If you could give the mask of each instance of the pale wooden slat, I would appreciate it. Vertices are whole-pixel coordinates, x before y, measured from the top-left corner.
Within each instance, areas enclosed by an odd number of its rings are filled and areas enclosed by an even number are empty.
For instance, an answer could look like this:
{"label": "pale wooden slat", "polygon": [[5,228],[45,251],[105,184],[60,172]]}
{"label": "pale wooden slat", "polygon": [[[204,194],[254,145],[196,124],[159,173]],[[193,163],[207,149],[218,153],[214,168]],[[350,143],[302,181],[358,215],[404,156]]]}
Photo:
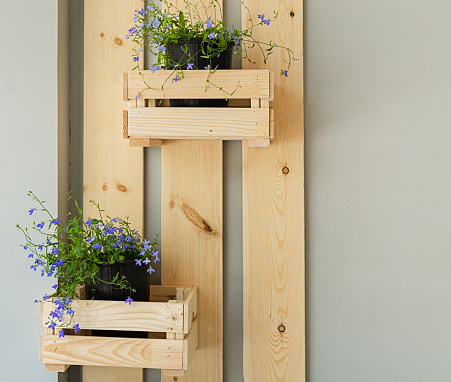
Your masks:
{"label": "pale wooden slat", "polygon": [[49,364],[45,364],[45,369],[46,371],[59,372],[64,372],[71,366],[69,365],[59,365]]}
{"label": "pale wooden slat", "polygon": [[[202,329],[199,333],[199,348],[195,353],[189,369],[179,381],[197,382],[222,381],[222,298],[222,143],[218,141],[167,141],[162,148],[162,171],[165,175],[162,179],[162,251],[165,255],[162,265],[162,281],[163,285],[186,284],[197,284],[199,292],[198,301],[199,311],[198,315],[199,325]],[[162,377],[163,382],[174,382],[167,377]]]}
{"label": "pale wooden slat", "polygon": [[[132,64],[130,54],[132,43],[124,37],[130,26],[134,11],[142,6],[142,0],[85,0],[84,5],[84,162],[83,176],[84,186],[83,207],[85,218],[96,214],[94,207],[90,205],[89,200],[95,199],[110,216],[129,216],[133,227],[142,233],[144,222],[144,152],[142,148],[130,148],[128,142],[121,137],[122,123],[121,124],[122,112],[128,105],[120,98],[123,91],[123,72],[130,70]],[[142,382],[143,376],[142,369],[132,369],[124,370],[119,368],[103,369],[100,374],[98,368],[83,367],[83,382]]]}
{"label": "pale wooden slat", "polygon": [[192,322],[197,315],[197,287],[193,287],[184,304],[184,334],[189,333],[191,326]]}
{"label": "pale wooden slat", "polygon": [[128,127],[128,136],[135,138],[181,139],[234,139],[269,138],[269,109],[256,108],[252,109],[242,108],[233,109],[227,108],[136,108],[129,110]]}
{"label": "pale wooden slat", "polygon": [[47,364],[91,365],[96,366],[135,367],[150,368],[182,369],[183,365],[183,351],[184,341],[174,340],[144,339],[123,338],[66,336],[62,339],[55,335],[43,335],[42,341],[42,361]]}
{"label": "pale wooden slat", "polygon": [[[258,64],[252,65],[244,61],[243,68],[267,68],[274,71],[275,91],[274,97],[275,123],[274,139],[268,149],[260,150],[250,148],[243,141],[243,211],[244,333],[244,377],[245,382],[260,382],[264,381],[281,382],[293,381],[300,382],[305,380],[304,276],[304,205],[303,114],[303,78],[301,62],[294,62],[288,78],[282,77],[277,74],[284,65],[285,53],[276,49],[265,66],[257,50],[250,50],[251,58]],[[302,0],[289,0],[282,2],[274,0],[245,1],[245,5],[249,7],[251,14],[271,14],[273,10],[280,13],[277,21],[267,28],[254,29],[254,37],[260,41],[271,41],[295,49],[295,57],[302,58]],[[243,11],[243,28],[249,27],[247,13]],[[286,331],[277,330],[282,322]]]}
{"label": "pale wooden slat", "polygon": [[162,146],[163,142],[161,139],[138,138],[130,138],[129,141],[130,147],[158,147]]}
{"label": "pale wooden slat", "polygon": [[[175,332],[183,332],[184,328],[184,303],[173,304],[157,302],[134,302],[130,305],[120,301],[77,300],[72,303],[74,314],[73,320],[78,323],[81,329],[119,330],[132,331]],[[44,327],[49,314],[54,308],[54,304],[50,302],[41,303],[42,308],[40,327]],[[66,314],[62,319],[61,325],[70,322],[70,317]]]}
{"label": "pale wooden slat", "polygon": [[[206,87],[206,82],[209,72],[204,70],[184,71],[184,77],[181,81],[175,82],[171,80],[175,75],[172,71],[162,71],[153,72],[149,71],[135,71],[129,72],[124,83],[124,89],[128,85],[127,90],[124,90],[124,98],[133,99],[138,95],[144,99],[159,99],[163,98],[170,99],[191,98],[195,99],[222,98],[238,99],[257,98],[270,98],[270,74],[268,70],[218,70],[210,78],[211,83],[223,88],[227,93],[232,93],[239,83],[239,87],[234,94],[225,96],[224,93],[214,86],[210,85]],[[160,89],[165,82],[164,92]],[[147,89],[146,83],[152,89]],[[170,80],[166,81],[171,74]]]}
{"label": "pale wooden slat", "polygon": [[185,341],[183,341],[183,370],[188,370],[193,356],[198,346],[198,338],[199,334],[198,321],[196,318],[193,322],[191,329]]}

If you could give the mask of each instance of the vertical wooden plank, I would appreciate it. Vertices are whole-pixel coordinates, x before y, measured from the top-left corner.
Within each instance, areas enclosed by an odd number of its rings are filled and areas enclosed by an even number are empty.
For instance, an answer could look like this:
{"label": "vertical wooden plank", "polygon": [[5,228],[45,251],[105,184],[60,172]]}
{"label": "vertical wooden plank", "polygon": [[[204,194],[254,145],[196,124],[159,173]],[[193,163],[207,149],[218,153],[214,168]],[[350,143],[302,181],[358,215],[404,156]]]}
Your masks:
{"label": "vertical wooden plank", "polygon": [[143,227],[144,163],[143,149],[129,147],[128,142],[122,138],[123,110],[127,108],[127,103],[123,101],[123,73],[129,70],[133,64],[131,57],[131,42],[124,37],[133,21],[133,12],[142,6],[142,0],[85,0],[85,33],[84,112],[84,211],[87,216],[95,214],[95,209],[91,207],[89,200],[94,199],[110,214],[124,217],[129,214],[132,226],[141,231]]}
{"label": "vertical wooden plank", "polygon": [[[297,382],[305,380],[305,342],[304,249],[305,244],[304,225],[303,92],[303,76],[302,63],[295,62],[287,78],[277,75],[284,66],[284,55],[281,51],[272,55],[266,67],[256,49],[251,54],[257,65],[243,63],[244,68],[267,68],[275,72],[275,137],[268,149],[249,148],[247,142],[243,142],[243,211],[244,331],[244,382]],[[254,18],[258,14],[272,15],[273,10],[279,12],[279,20],[268,27],[255,29],[254,37],[260,41],[270,41],[293,48],[297,58],[303,58],[303,0],[244,0]],[[243,28],[250,26],[247,13],[243,11]]]}
{"label": "vertical wooden plank", "polygon": [[[133,12],[142,6],[142,0],[85,0],[85,21],[84,34],[85,46],[84,69],[84,170],[83,205],[85,217],[96,214],[88,200],[95,199],[109,215],[124,217],[129,214],[133,228],[143,231],[144,183],[144,154],[142,148],[130,148],[127,140],[122,139],[122,111],[128,104],[122,100],[123,84],[123,73],[131,68],[131,44],[125,37],[133,19]],[[83,378],[84,382],[142,382],[143,376],[142,369],[91,367],[83,367]]]}
{"label": "vertical wooden plank", "polygon": [[[194,141],[166,141],[162,147],[162,230],[161,234],[162,264],[162,285],[198,285],[198,319],[199,329],[198,346],[188,370],[183,377],[178,378],[178,382],[223,382],[223,245],[222,241],[223,215],[223,141]],[[183,0],[170,1],[179,8],[183,7]],[[162,382],[173,382],[174,378],[162,376]],[[218,0],[221,6],[224,1]]]}

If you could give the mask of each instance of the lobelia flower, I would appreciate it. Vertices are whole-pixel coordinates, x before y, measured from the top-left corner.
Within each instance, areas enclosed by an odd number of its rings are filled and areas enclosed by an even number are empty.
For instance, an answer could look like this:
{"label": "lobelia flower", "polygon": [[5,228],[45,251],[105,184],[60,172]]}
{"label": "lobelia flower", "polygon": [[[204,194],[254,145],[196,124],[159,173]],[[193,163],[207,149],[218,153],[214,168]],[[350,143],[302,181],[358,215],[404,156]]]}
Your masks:
{"label": "lobelia flower", "polygon": [[211,32],[208,36],[210,39],[214,39],[216,37],[215,33]]}
{"label": "lobelia flower", "polygon": [[194,69],[194,63],[189,63],[187,66],[187,70],[191,70]]}
{"label": "lobelia flower", "polygon": [[145,260],[143,260],[143,263],[147,265],[151,262],[150,261],[146,256]]}
{"label": "lobelia flower", "polygon": [[102,249],[102,245],[98,243],[95,243],[92,247],[95,249],[101,250]]}
{"label": "lobelia flower", "polygon": [[134,300],[129,297],[125,300],[125,303],[129,303],[130,306],[132,304],[130,303]]}
{"label": "lobelia flower", "polygon": [[147,271],[150,275],[151,274],[156,271],[151,267],[149,267]]}
{"label": "lobelia flower", "polygon": [[29,215],[30,215],[34,214],[32,213],[37,209],[33,208],[28,211]]}
{"label": "lobelia flower", "polygon": [[203,68],[206,70],[210,70],[210,64],[206,66]]}
{"label": "lobelia flower", "polygon": [[80,329],[79,324],[76,324],[73,328],[76,334],[77,333],[81,331],[81,327]]}
{"label": "lobelia flower", "polygon": [[88,229],[91,229],[92,221],[92,219],[88,219],[85,224],[88,226]]}
{"label": "lobelia flower", "polygon": [[268,19],[264,20],[263,19],[263,24],[268,25],[270,25],[270,20]]}
{"label": "lobelia flower", "polygon": [[135,263],[136,261],[135,265],[143,266],[142,265],[142,260],[140,259],[135,259]]}
{"label": "lobelia flower", "polygon": [[139,60],[139,58],[140,57],[137,56],[133,57],[133,61],[136,62],[140,61]]}
{"label": "lobelia flower", "polygon": [[59,332],[59,338],[61,338],[65,336],[64,332],[65,331],[61,329]]}
{"label": "lobelia flower", "polygon": [[41,223],[37,224],[37,227],[42,230],[44,226],[44,222],[42,221]]}
{"label": "lobelia flower", "polygon": [[211,28],[212,27],[212,23],[211,18],[209,18],[206,20],[206,24],[207,28]]}
{"label": "lobelia flower", "polygon": [[176,78],[173,78],[172,82],[176,82],[180,81],[180,78],[178,77],[174,77]]}

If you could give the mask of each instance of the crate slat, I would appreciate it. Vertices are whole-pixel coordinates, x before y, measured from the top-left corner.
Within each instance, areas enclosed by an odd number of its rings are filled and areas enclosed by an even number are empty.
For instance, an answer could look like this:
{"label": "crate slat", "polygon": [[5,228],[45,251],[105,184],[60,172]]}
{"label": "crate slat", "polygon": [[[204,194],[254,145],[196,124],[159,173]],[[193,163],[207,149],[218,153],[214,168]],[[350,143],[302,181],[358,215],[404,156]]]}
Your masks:
{"label": "crate slat", "polygon": [[[226,98],[223,92],[211,84],[206,88],[206,82],[209,72],[202,70],[184,71],[184,77],[181,81],[175,82],[171,82],[175,75],[173,71],[160,70],[154,73],[145,70],[129,72],[124,77],[124,98],[133,99],[138,95],[144,99],[205,99]],[[272,93],[270,89],[270,72],[267,70],[217,70],[210,78],[211,83],[222,88],[230,94],[238,85],[239,87],[233,95],[228,96],[229,99],[265,98],[269,99]],[[152,88],[147,90],[146,82]],[[161,89],[164,83],[164,93]]]}
{"label": "crate slat", "polygon": [[134,108],[129,110],[128,136],[138,138],[171,139],[213,139],[234,140],[261,138],[269,138],[270,109],[258,108],[174,108]]}
{"label": "crate slat", "polygon": [[55,335],[41,335],[41,344],[42,362],[46,364],[79,365],[125,367],[161,368],[168,369],[182,369],[183,355],[183,341],[176,340],[143,339],[121,338],[66,336],[62,339]]}
{"label": "crate slat", "polygon": [[[77,300],[72,303],[74,314],[74,322],[78,323],[81,329],[119,330],[134,331],[177,332],[183,332],[184,319],[183,315],[184,307],[183,303],[172,304],[157,302],[134,302],[130,305],[120,301]],[[40,322],[40,327],[44,329],[49,314],[54,308],[54,304],[50,302],[41,303]],[[69,323],[70,317],[66,314],[62,319],[62,324]]]}
{"label": "crate slat", "polygon": [[191,290],[186,300],[185,299],[184,310],[184,332],[185,334],[189,333],[190,330],[194,320],[197,315],[197,288],[196,286],[191,289]]}

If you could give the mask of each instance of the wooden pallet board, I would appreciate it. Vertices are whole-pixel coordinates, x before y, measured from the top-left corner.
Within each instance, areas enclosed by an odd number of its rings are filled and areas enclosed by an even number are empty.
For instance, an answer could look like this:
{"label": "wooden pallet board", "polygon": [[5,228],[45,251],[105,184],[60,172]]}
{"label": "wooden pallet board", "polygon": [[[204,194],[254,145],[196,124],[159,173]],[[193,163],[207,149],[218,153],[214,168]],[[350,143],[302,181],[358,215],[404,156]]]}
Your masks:
{"label": "wooden pallet board", "polygon": [[[142,232],[144,217],[144,154],[142,148],[132,148],[121,138],[122,124],[122,111],[128,104],[122,100],[123,72],[131,68],[131,44],[125,37],[132,21],[134,10],[142,6],[142,0],[84,0],[84,148],[83,191],[84,195],[83,206],[85,217],[95,213],[89,202],[90,198],[96,201],[111,215],[124,217],[128,214],[134,228]],[[109,382],[113,381],[142,382],[143,374],[142,369],[100,368],[96,367],[83,367],[83,378],[84,382]]]}
{"label": "wooden pallet board", "polygon": [[128,136],[134,138],[173,139],[210,139],[233,140],[265,138],[269,139],[270,135],[270,108],[193,108],[139,107],[128,110]]}
{"label": "wooden pallet board", "polygon": [[[275,138],[267,150],[251,148],[243,142],[243,215],[244,327],[244,382],[305,382],[305,345],[304,250],[305,245],[304,224],[303,91],[302,61],[294,63],[288,78],[275,75],[275,91],[273,107],[275,111]],[[303,23],[303,0],[290,0],[283,2],[275,0],[243,0],[253,16],[259,14],[271,15],[274,10],[279,13],[279,19],[268,27],[255,30],[254,37],[260,41],[270,41],[294,49],[296,57],[302,59]],[[274,53],[265,67],[257,51],[249,52],[256,65],[243,62],[244,68],[266,68],[278,73],[283,66],[284,54]],[[242,28],[249,27],[247,13],[243,10]]]}
{"label": "wooden pallet board", "polygon": [[[198,285],[198,295],[199,344],[188,371],[182,377],[178,377],[178,382],[223,382],[223,242],[223,141],[177,140],[166,141],[161,150],[162,174],[162,257],[162,285]],[[162,375],[162,382],[174,382],[174,378]],[[182,0],[170,1],[180,8],[184,5]],[[222,7],[223,1],[218,0]]]}

